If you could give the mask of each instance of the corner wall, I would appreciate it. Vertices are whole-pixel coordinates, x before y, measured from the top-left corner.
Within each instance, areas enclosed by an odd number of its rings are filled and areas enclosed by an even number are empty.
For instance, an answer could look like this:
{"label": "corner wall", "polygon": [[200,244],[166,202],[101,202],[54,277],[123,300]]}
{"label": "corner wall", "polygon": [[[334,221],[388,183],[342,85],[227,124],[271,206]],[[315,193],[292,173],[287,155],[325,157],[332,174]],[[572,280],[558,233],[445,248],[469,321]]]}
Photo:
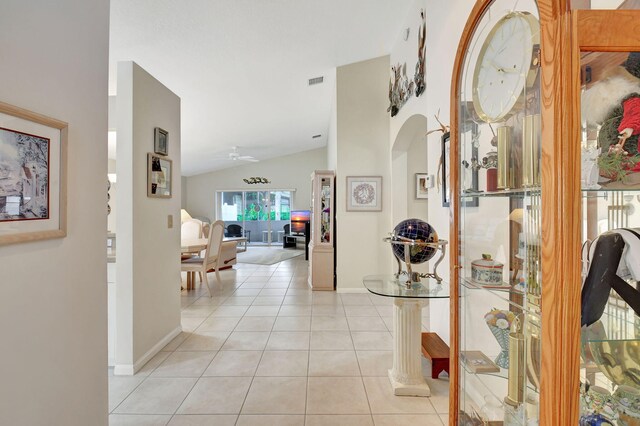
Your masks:
{"label": "corner wall", "polygon": [[[427,52],[426,56],[427,114],[431,128],[435,128],[437,124],[430,119],[439,112],[440,120],[445,124],[450,124],[450,95],[453,66],[458,45],[466,20],[473,6],[473,2],[462,0],[450,0],[446,6],[432,7],[427,10]],[[429,190],[430,200],[428,204],[429,221],[437,231],[441,239],[449,239],[450,214],[448,207],[443,207],[441,199],[442,193],[435,187]],[[431,329],[439,334],[445,341],[449,342],[449,300],[431,300],[430,305],[430,319]],[[428,158],[428,170],[436,175],[441,154],[441,133],[437,132],[427,136]],[[445,280],[449,280],[449,254],[437,268]],[[446,37],[442,36],[442,29],[447,29]],[[448,247],[448,251],[458,249],[453,247]]]}
{"label": "corner wall", "polygon": [[0,71],[0,101],[69,122],[67,184],[68,194],[67,237],[0,247],[0,322],[3,326],[2,361],[0,365],[0,425],[42,425],[107,426],[107,318],[106,239],[107,109],[109,0],[85,2],[74,0],[3,0],[0,15]]}
{"label": "corner wall", "polygon": [[[116,374],[132,374],[141,367],[180,331],[180,211],[181,199],[180,136],[180,99],[134,62],[119,62],[118,67],[117,122],[117,172],[118,180],[116,304]],[[161,127],[169,132],[168,158],[172,159],[172,197],[168,199],[147,197],[147,153],[154,150],[154,127]],[[173,226],[168,228],[168,216],[172,216]]]}
{"label": "corner wall", "polygon": [[[389,117],[386,111],[388,104],[389,55],[339,67],[337,71],[337,142],[336,195],[337,290],[345,292],[354,291],[365,291],[361,280],[365,275],[392,273],[392,259],[390,247],[381,240],[391,231],[391,165],[389,143]],[[346,212],[346,176],[382,176],[382,212]]]}

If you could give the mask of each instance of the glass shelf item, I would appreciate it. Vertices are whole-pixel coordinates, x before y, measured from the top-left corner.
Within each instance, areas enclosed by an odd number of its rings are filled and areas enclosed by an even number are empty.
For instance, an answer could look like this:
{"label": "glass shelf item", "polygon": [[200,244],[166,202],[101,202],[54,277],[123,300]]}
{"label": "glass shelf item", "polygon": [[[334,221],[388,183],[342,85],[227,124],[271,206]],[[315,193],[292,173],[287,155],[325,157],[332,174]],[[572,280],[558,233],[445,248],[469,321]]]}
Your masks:
{"label": "glass shelf item", "polygon": [[381,296],[405,298],[446,298],[450,297],[449,284],[443,280],[440,284],[434,279],[424,279],[419,282],[412,282],[410,288],[408,288],[403,277],[398,278],[394,275],[372,275],[363,277],[363,283],[368,290],[373,293]]}

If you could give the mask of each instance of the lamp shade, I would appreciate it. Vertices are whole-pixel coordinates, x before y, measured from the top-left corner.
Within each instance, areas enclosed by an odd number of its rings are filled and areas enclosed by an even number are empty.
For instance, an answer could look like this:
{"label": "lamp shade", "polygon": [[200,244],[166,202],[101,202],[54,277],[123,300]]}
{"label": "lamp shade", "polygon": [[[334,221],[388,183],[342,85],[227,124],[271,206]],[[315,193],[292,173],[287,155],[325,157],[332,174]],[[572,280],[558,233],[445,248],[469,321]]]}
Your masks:
{"label": "lamp shade", "polygon": [[181,223],[189,219],[192,219],[192,217],[185,209],[181,209]]}

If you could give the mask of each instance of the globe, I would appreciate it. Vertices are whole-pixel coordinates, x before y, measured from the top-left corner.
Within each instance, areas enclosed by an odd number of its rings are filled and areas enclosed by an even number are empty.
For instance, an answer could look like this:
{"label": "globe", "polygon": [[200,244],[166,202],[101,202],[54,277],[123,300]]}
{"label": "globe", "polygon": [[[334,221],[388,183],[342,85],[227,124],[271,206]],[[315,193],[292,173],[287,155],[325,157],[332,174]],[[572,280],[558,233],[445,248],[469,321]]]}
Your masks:
{"label": "globe", "polygon": [[[393,233],[392,240],[397,241],[404,241],[425,242],[434,243],[438,242],[438,235],[431,225],[419,219],[414,218],[404,220],[395,226]],[[405,249],[410,249],[410,264],[419,264],[428,261],[435,255],[437,248],[432,246],[408,246],[401,244],[395,244],[391,244],[394,255],[401,261],[405,262]]]}

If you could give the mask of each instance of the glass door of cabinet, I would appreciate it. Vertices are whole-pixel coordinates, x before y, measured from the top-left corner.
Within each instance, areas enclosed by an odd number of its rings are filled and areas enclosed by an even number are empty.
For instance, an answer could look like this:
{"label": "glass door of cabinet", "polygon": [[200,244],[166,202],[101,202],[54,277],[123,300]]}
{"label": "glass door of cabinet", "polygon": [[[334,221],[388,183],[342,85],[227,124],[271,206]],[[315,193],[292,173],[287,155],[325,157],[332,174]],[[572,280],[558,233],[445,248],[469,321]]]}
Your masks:
{"label": "glass door of cabinet", "polygon": [[320,205],[321,211],[318,212],[320,223],[320,233],[318,241],[322,243],[332,243],[332,230],[331,199],[332,194],[331,187],[331,177],[322,177],[320,184]]}
{"label": "glass door of cabinet", "polygon": [[[595,419],[617,425],[629,425],[640,424],[640,253],[634,251],[634,245],[640,244],[640,156],[638,140],[640,129],[637,125],[636,105],[640,105],[640,52],[584,51],[580,54],[582,130],[581,141],[582,240],[581,341],[580,378],[581,382],[580,409],[581,419]],[[624,17],[627,12],[619,11],[620,17]]]}
{"label": "glass door of cabinet", "polygon": [[[540,80],[539,66],[540,36],[539,16],[535,0],[517,2],[517,10],[513,11],[513,2],[495,1],[489,5],[476,27],[463,61],[460,75],[456,133],[457,150],[454,180],[459,231],[457,254],[459,347],[458,366],[458,424],[492,424],[519,425],[538,424],[541,357],[541,187],[540,164],[541,151]],[[444,169],[452,169],[449,163]]]}

